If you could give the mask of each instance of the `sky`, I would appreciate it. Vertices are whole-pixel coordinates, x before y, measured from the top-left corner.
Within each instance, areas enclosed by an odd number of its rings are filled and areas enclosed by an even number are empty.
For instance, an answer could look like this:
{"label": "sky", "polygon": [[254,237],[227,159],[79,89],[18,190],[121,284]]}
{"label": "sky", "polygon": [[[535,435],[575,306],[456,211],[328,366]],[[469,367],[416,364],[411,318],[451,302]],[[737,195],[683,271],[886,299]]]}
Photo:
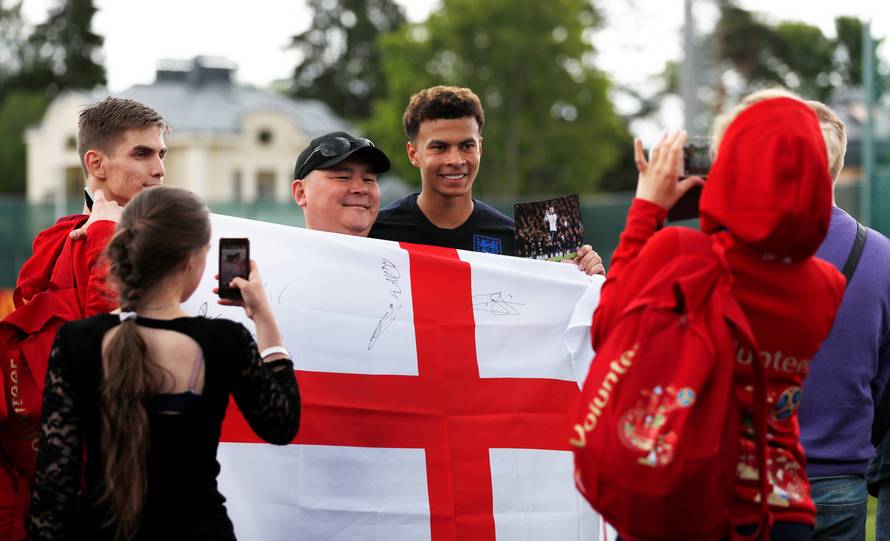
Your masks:
{"label": "sky", "polygon": [[[609,0],[599,3],[605,7],[606,23],[593,39],[599,54],[599,67],[609,73],[617,75],[617,79],[623,83],[645,80],[649,76],[662,70],[666,61],[681,59],[681,31],[683,23],[683,0]],[[834,19],[844,14],[872,20],[872,31],[875,36],[890,36],[890,5],[884,0],[846,0],[842,2],[819,0],[740,0],[739,4],[746,9],[759,12],[769,21],[796,20],[819,26],[825,35],[834,36]],[[698,0],[693,4],[699,32],[712,30],[718,14],[713,2]],[[881,52],[883,57],[887,57],[886,46]],[[878,7],[881,3],[886,5],[881,11]]]}
{"label": "sky", "polygon": [[[290,76],[298,59],[296,53],[288,48],[290,37],[308,27],[310,13],[302,0],[254,0],[250,2],[229,0],[95,0],[99,10],[94,19],[94,30],[106,38],[103,51],[110,90],[115,93],[135,84],[152,83],[158,60],[168,58],[185,59],[200,55],[223,56],[238,64],[236,77],[240,82],[263,86]],[[680,30],[683,22],[683,0],[600,0],[596,3],[603,9],[607,24],[594,37],[598,66],[620,84],[642,87],[660,74],[666,62],[682,58]],[[890,37],[890,7],[885,0],[846,0],[842,2],[821,0],[739,0],[742,7],[761,12],[770,20],[794,19],[817,25],[828,35],[834,35],[833,20],[838,15],[853,15],[872,20],[873,34],[877,37]],[[438,0],[398,0],[405,8],[410,21],[421,21],[439,5]],[[33,24],[42,21],[56,0],[24,0],[23,7],[26,19]],[[716,19],[716,9],[709,0],[696,0],[695,13],[701,30],[709,30]],[[669,114],[661,121],[668,129],[681,120],[677,114]],[[890,63],[889,42],[878,54]]]}

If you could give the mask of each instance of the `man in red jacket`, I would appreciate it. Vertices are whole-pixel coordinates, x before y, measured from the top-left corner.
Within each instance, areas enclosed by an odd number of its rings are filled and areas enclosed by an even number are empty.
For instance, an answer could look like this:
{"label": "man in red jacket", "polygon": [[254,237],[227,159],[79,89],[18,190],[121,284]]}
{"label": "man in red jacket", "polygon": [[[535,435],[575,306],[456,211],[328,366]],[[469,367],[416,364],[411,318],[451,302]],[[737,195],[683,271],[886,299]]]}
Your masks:
{"label": "man in red jacket", "polygon": [[0,427],[0,541],[24,538],[22,521],[29,499],[29,481],[33,474],[45,373],[49,350],[57,328],[62,322],[83,318],[116,309],[115,297],[107,292],[100,256],[113,234],[123,206],[142,189],[161,185],[165,172],[163,160],[167,150],[163,138],[168,129],[163,117],[151,108],[132,100],[108,98],[81,110],[78,123],[78,149],[86,180],[86,202],[82,214],[63,217],[35,238],[32,255],[21,268],[14,296],[15,310],[0,323]]}

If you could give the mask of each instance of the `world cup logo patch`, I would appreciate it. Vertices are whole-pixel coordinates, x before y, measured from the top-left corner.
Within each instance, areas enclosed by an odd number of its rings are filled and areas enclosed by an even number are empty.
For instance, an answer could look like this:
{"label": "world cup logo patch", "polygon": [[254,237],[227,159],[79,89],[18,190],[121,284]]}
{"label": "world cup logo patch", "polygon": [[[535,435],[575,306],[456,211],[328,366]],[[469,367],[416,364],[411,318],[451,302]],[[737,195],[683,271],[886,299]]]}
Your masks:
{"label": "world cup logo patch", "polygon": [[682,407],[688,407],[694,404],[696,396],[694,390],[688,387],[680,389],[677,393],[676,402]]}
{"label": "world cup logo patch", "polygon": [[671,427],[671,420],[679,410],[683,410],[693,405],[696,399],[696,393],[692,388],[684,387],[678,390],[671,385],[664,387],[659,385],[650,390],[643,390],[636,406],[619,417],[618,432],[619,439],[627,448],[644,454],[637,460],[640,464],[652,467],[663,466],[672,461],[678,440],[678,435]]}
{"label": "world cup logo patch", "polygon": [[783,422],[790,418],[798,409],[800,404],[802,392],[801,387],[795,386],[786,388],[776,399],[771,412],[772,419],[777,422]]}

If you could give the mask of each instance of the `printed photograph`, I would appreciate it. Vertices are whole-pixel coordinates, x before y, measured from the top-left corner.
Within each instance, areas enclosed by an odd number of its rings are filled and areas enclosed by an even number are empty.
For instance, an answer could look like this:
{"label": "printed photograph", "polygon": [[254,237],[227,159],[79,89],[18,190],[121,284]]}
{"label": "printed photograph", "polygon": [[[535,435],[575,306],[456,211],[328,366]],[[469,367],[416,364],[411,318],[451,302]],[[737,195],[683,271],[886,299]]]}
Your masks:
{"label": "printed photograph", "polygon": [[579,195],[574,194],[536,202],[520,203],[515,205],[516,240],[516,255],[522,257],[555,261],[574,258],[578,248],[583,243],[583,226],[581,218]]}

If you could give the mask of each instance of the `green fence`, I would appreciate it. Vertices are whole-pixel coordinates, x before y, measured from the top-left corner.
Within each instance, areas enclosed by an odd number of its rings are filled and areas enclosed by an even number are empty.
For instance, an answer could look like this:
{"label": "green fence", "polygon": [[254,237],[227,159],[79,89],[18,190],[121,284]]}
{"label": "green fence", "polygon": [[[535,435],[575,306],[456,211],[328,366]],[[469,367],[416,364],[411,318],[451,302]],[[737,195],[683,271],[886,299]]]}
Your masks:
{"label": "green fence", "polygon": [[871,227],[880,231],[890,237],[890,168],[885,167],[881,168],[879,167],[876,172],[872,187],[872,198]]}
{"label": "green fence", "polygon": [[[51,204],[27,204],[20,198],[0,198],[0,226],[3,232],[0,242],[0,252],[2,264],[0,271],[0,289],[13,287],[20,267],[31,253],[31,243],[36,234],[53,223],[55,211]],[[603,194],[582,197],[582,212],[585,242],[593,246],[607,261],[616,246],[632,196],[628,194]],[[211,210],[217,213],[294,226],[303,226],[302,211],[293,203],[257,203],[253,204],[211,204]],[[877,175],[873,187],[872,226],[890,237],[890,170],[880,170]],[[858,216],[858,186],[837,188],[837,204],[855,216]],[[502,211],[513,216],[512,201],[489,201]],[[80,212],[80,201],[70,201],[67,209],[68,213]],[[695,227],[696,221],[682,223]]]}
{"label": "green fence", "polygon": [[[1,197],[0,202],[0,226],[3,232],[0,238],[0,253],[2,264],[0,268],[0,288],[9,288],[14,287],[19,268],[31,254],[32,248],[31,243],[36,235],[54,222],[57,214],[53,204],[28,204],[21,198]],[[211,205],[211,210],[217,213],[294,226],[303,226],[302,211],[294,204],[257,203],[253,204],[231,204]],[[80,212],[82,205],[82,200],[72,200],[67,203],[64,214],[72,214]]]}

